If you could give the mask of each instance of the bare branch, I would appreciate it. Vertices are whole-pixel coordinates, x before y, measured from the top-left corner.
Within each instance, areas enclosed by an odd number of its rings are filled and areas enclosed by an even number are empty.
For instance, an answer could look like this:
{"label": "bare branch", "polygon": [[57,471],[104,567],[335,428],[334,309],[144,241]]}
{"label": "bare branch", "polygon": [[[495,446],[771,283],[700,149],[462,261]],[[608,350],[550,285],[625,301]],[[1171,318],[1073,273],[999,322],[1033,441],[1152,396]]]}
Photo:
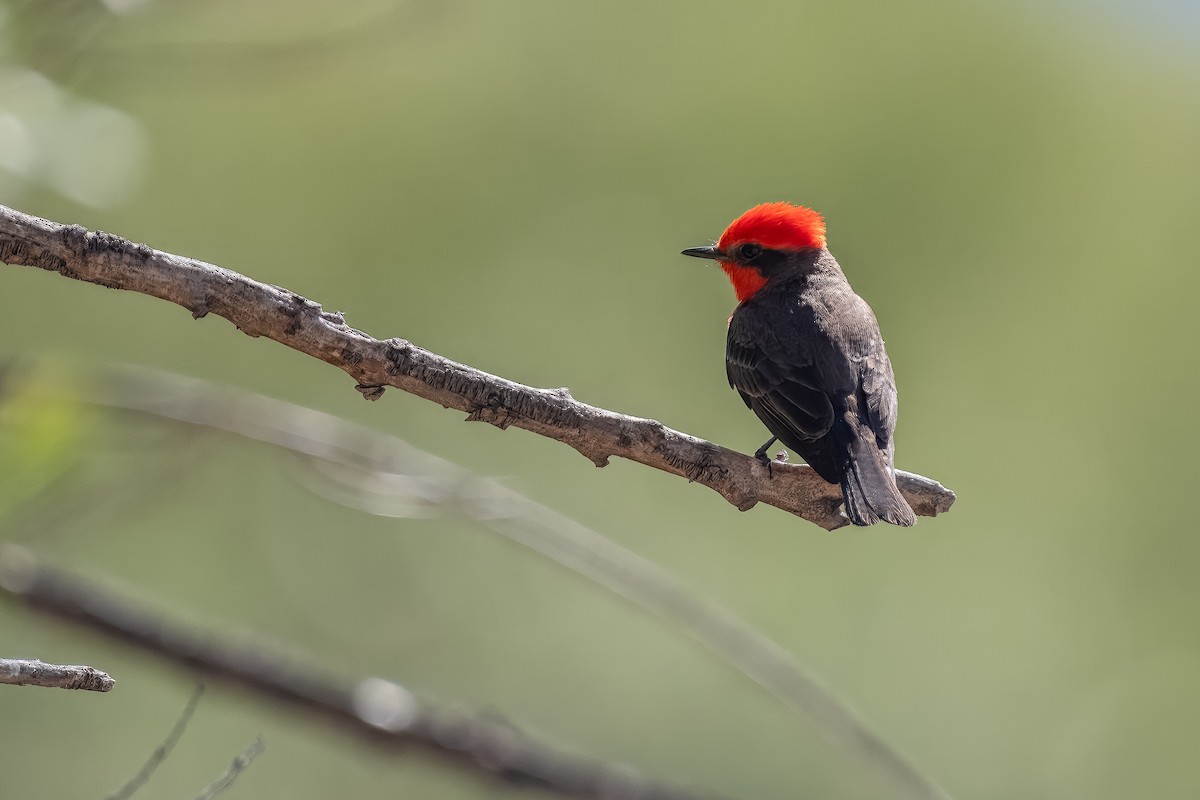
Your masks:
{"label": "bare branch", "polygon": [[[708,486],[743,511],[762,501],[832,530],[848,523],[840,511],[840,489],[827,483],[806,466],[774,464],[771,470],[753,458],[669,428],[656,421],[627,416],[575,401],[567,389],[540,389],[519,384],[444,358],[401,339],[378,340],[347,325],[340,313],[324,312],[320,305],[286,289],[257,282],[238,273],[197,260],[170,254],[108,234],[52,222],[0,206],[0,262],[44,268],[74,279],[146,294],[181,305],[198,318],[211,313],[225,318],[248,335],[267,337],[343,370],[357,381],[357,387],[368,399],[376,399],[388,385],[467,413],[469,420],[486,421],[503,429],[513,425],[568,444],[600,467],[614,454]],[[898,471],[898,485],[915,512],[929,517],[948,510],[956,496],[933,479]]]}
{"label": "bare branch", "polygon": [[225,773],[196,796],[195,800],[212,800],[225,791],[250,764],[260,754],[266,749],[262,737],[260,736],[240,754],[235,759]]}
{"label": "bare branch", "polygon": [[187,703],[166,738],[158,745],[138,772],[115,793],[109,796],[107,800],[127,800],[142,787],[157,769],[170,754],[184,733],[189,722],[193,716],[205,689],[204,684],[198,683]]}
{"label": "bare branch", "polygon": [[[202,683],[198,683],[183,710],[165,739],[158,745],[137,774],[115,793],[109,796],[108,800],[129,800],[146,782],[171,753],[185,731],[198,706],[206,688]],[[211,800],[226,790],[265,748],[261,735],[234,760],[230,766],[217,780],[210,784],[197,795],[196,800]]]}
{"label": "bare branch", "polygon": [[396,437],[325,413],[246,391],[146,368],[110,367],[97,369],[83,394],[90,403],[145,413],[226,432],[312,458],[325,465],[310,487],[336,502],[386,516],[421,515],[431,508],[459,513],[480,526],[531,549],[593,581],[682,630],[759,685],[787,707],[806,716],[827,739],[880,778],[893,797],[917,800],[944,800],[947,794],[816,678],[809,674],[783,647],[720,604],[696,594],[668,572],[591,529],[504,486],[423,451]]}
{"label": "bare branch", "polygon": [[568,797],[596,800],[696,800],[709,796],[651,783],[626,767],[559,752],[524,735],[511,726],[430,705],[394,682],[372,676],[351,684],[320,673],[261,644],[261,636],[246,642],[230,641],[145,608],[75,574],[43,565],[28,551],[17,545],[0,546],[0,592],[37,610],[119,640],[181,666],[311,712],[381,746],[403,750],[415,748],[505,782],[541,788]]}
{"label": "bare branch", "polygon": [[115,681],[106,673],[89,666],[48,664],[36,659],[8,659],[0,658],[0,684],[36,686],[102,692],[108,692],[114,687]]}

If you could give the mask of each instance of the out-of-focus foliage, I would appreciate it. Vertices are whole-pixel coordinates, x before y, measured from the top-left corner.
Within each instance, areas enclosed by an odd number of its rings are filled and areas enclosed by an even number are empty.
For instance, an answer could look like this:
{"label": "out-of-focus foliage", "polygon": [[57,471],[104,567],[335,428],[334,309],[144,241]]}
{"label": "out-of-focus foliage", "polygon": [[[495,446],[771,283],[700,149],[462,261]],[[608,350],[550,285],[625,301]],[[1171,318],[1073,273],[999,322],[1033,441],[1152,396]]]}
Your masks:
{"label": "out-of-focus foliage", "polygon": [[[1200,707],[1200,543],[1191,507],[1198,435],[1188,420],[1198,398],[1195,218],[1200,202],[1200,36],[1124,7],[929,0],[915,4],[344,2],[318,10],[278,1],[38,2],[0,4],[0,202],[209,260],[316,298],[374,336],[397,336],[518,381],[571,388],[577,399],[641,415],[749,452],[764,436],[724,379],[721,350],[732,296],[718,271],[677,256],[759,200],[794,199],[826,212],[832,249],[880,318],[902,391],[897,462],[959,491],[953,513],[906,531],[882,527],[828,534],[768,508],[740,514],[711,492],[624,462],[600,472],[570,450],[519,431],[498,432],[397,392],[366,405],[343,375],[212,318],[196,323],[181,309],[23,268],[0,268],[3,355],[140,362],[252,388],[370,424],[514,486],[649,557],[750,619],[803,660],[957,797],[1194,797],[1200,789],[1195,747]],[[306,493],[267,449],[129,417],[72,416],[70,369],[58,360],[0,397],[0,503],[9,536],[74,567],[113,576],[146,597],[216,625],[259,630],[357,672],[389,675],[432,697],[496,710],[548,738],[738,798],[884,798],[886,792],[824,744],[817,732],[698,648],[579,579],[459,521],[366,519]],[[185,681],[127,651],[3,608],[2,655],[94,664],[119,680],[106,697],[28,690],[0,692],[0,715],[23,734],[0,750],[5,795],[90,796],[121,785],[161,738],[188,696]],[[232,694],[213,690],[151,788],[162,797],[195,792],[260,731],[268,749],[233,790],[251,796],[390,794],[448,798],[511,796],[416,757],[397,763]],[[52,502],[29,495],[58,476]]]}
{"label": "out-of-focus foliage", "polygon": [[18,382],[19,375],[5,370],[0,376],[0,463],[4,464],[4,488],[0,495],[0,515],[13,511],[22,504],[50,490],[57,482],[69,476],[83,455],[80,440],[87,423],[79,402],[61,387],[46,384]]}

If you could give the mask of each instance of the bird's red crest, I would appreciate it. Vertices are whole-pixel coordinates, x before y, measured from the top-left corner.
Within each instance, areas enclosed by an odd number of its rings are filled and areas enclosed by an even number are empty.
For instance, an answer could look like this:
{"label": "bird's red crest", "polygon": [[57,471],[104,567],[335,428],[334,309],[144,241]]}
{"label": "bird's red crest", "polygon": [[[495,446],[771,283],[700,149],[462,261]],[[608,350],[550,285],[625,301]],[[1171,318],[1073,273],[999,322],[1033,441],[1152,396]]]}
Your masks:
{"label": "bird's red crest", "polygon": [[721,250],[746,242],[755,242],[769,249],[794,250],[826,247],[826,228],[822,216],[813,209],[784,202],[763,203],[750,209],[730,224],[721,237],[718,244]]}

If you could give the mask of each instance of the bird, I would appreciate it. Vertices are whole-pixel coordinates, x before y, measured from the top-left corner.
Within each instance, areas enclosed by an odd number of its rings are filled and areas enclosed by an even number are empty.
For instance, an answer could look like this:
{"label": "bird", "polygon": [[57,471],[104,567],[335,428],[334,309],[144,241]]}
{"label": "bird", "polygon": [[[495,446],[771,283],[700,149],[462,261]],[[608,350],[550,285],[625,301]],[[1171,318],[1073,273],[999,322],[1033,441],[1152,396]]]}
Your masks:
{"label": "bird", "polygon": [[855,293],[828,247],[823,215],[809,207],[783,202],[757,204],[732,222],[714,245],[682,250],[683,255],[717,261],[732,283],[738,303],[728,323],[726,361],[728,381],[773,436],[754,455],[769,466],[768,449],[777,441],[805,460],[826,482],[841,485],[844,513],[854,525],[865,526],[881,521],[905,527],[915,524],[916,516],[896,485],[893,437],[899,409],[894,374],[876,318],[869,304]]}

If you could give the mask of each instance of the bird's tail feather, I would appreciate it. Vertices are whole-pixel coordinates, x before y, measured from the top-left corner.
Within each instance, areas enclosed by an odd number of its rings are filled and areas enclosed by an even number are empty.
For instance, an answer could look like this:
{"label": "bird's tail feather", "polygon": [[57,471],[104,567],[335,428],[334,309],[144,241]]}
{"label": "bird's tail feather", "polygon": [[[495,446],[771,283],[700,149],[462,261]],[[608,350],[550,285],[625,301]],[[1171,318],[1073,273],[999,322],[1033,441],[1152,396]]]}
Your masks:
{"label": "bird's tail feather", "polygon": [[874,441],[874,434],[865,431],[850,437],[847,464],[842,482],[846,513],[853,524],[861,526],[869,525],[882,520],[895,525],[906,527],[914,525],[916,521],[915,514],[897,487],[893,471]]}

